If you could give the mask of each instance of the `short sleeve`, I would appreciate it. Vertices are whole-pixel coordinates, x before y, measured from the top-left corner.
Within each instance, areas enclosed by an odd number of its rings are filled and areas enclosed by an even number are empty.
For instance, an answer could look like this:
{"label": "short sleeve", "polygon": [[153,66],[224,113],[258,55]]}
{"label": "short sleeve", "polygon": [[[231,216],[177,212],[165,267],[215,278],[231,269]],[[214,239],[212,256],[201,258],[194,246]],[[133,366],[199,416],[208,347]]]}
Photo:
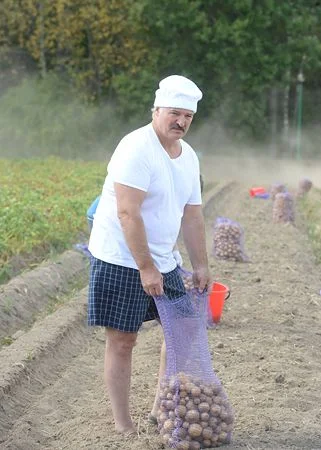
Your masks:
{"label": "short sleeve", "polygon": [[150,184],[151,174],[150,160],[146,152],[146,146],[142,145],[138,146],[136,142],[130,143],[130,140],[122,140],[117,147],[108,165],[108,174],[112,182],[115,182],[147,192],[148,188]]}

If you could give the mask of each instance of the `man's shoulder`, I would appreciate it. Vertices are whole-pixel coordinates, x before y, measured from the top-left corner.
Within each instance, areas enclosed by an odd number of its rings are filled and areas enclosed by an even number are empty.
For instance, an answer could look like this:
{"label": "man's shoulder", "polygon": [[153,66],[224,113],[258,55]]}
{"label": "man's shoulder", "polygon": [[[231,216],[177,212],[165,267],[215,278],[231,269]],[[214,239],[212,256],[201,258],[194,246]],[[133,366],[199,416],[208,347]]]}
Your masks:
{"label": "man's shoulder", "polygon": [[150,136],[151,130],[151,124],[147,124],[147,125],[141,127],[134,130],[127,134],[121,139],[120,144],[124,144],[137,142],[141,142],[146,140]]}
{"label": "man's shoulder", "polygon": [[193,147],[188,143],[185,140],[181,139],[182,148],[183,148],[185,153],[197,159],[197,154]]}
{"label": "man's shoulder", "polygon": [[114,166],[119,164],[123,165],[124,161],[130,162],[138,160],[150,161],[153,159],[152,155],[151,146],[151,125],[146,125],[142,127],[134,130],[123,137],[117,146],[112,156],[108,165],[109,172]]}

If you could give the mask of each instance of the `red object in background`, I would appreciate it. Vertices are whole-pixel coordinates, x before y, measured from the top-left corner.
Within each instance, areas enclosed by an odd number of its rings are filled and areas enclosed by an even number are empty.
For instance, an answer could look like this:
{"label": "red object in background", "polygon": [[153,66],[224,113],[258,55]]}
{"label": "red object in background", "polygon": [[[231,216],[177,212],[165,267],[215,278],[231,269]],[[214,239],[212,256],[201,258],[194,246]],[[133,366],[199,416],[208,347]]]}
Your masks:
{"label": "red object in background", "polygon": [[265,188],[261,187],[254,187],[252,188],[251,188],[249,192],[250,192],[250,196],[252,197],[258,194],[265,194],[266,192]]}
{"label": "red object in background", "polygon": [[230,291],[228,287],[223,284],[217,282],[213,282],[212,289],[209,295],[209,307],[212,315],[212,319],[214,323],[218,323],[220,321],[224,306],[224,302],[228,299],[230,295]]}

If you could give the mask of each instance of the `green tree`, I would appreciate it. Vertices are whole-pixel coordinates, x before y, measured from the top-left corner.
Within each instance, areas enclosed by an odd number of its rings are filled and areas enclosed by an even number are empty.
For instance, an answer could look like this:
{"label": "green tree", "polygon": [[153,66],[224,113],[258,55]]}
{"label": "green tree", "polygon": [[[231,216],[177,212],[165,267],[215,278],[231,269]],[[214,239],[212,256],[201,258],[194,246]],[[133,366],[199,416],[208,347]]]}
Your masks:
{"label": "green tree", "polygon": [[140,93],[145,86],[146,96],[142,96],[141,109],[145,108],[158,79],[171,73],[178,73],[192,77],[206,93],[199,113],[205,115],[212,115],[226,127],[238,134],[262,137],[267,134],[269,128],[266,120],[270,89],[274,87],[285,87],[289,72],[293,83],[305,54],[305,68],[310,80],[310,75],[319,76],[321,56],[320,39],[320,7],[311,1],[243,0],[177,0],[174,4],[168,0],[156,4],[151,0],[140,0],[133,12],[138,25],[137,30],[145,39],[150,52],[145,60],[144,69],[134,77],[123,73],[115,86],[120,98],[128,99],[124,103],[137,106],[137,85]]}
{"label": "green tree", "polygon": [[5,47],[18,47],[27,51],[38,64],[40,72],[44,78],[48,72],[54,70],[71,79],[82,95],[95,101],[112,100],[117,106],[116,110],[128,119],[146,117],[159,79],[173,73],[189,76],[201,87],[205,94],[197,118],[209,116],[218,121],[233,135],[263,138],[269,134],[269,113],[271,92],[286,90],[293,97],[297,74],[302,66],[305,73],[307,89],[320,89],[321,55],[321,5],[315,0],[196,0],[181,0],[156,2],[152,0],[94,0],[90,2],[83,0],[2,0],[0,8],[0,45],[3,51]]}

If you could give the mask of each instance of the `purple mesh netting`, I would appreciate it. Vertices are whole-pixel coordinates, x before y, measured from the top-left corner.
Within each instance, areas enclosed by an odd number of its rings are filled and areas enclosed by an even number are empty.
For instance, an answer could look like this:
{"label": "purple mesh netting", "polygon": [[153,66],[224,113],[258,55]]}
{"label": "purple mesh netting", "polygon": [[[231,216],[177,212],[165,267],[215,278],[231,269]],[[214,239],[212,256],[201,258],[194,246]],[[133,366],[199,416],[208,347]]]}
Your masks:
{"label": "purple mesh netting", "polygon": [[303,196],[309,192],[313,185],[312,181],[306,178],[300,180],[299,183],[297,195],[299,196]]}
{"label": "purple mesh netting", "polygon": [[[193,274],[189,271],[182,267],[178,267],[178,269],[183,280],[184,286],[187,292],[193,292],[194,287],[193,282]],[[214,322],[212,313],[210,309],[209,299],[209,295],[207,292],[207,328],[215,328],[217,324]]]}
{"label": "purple mesh netting", "polygon": [[286,223],[295,221],[294,200],[293,195],[288,192],[284,193],[277,193],[274,200],[273,205],[273,222],[280,223]]}
{"label": "purple mesh netting", "polygon": [[287,192],[287,189],[285,185],[281,183],[275,183],[277,184],[273,184],[270,188],[270,195],[272,200],[274,200],[277,193],[283,193]]}
{"label": "purple mesh netting", "polygon": [[178,267],[178,269],[183,280],[184,284],[186,290],[189,291],[193,288],[193,283],[192,276],[193,274],[189,271],[182,267]]}
{"label": "purple mesh netting", "polygon": [[158,419],[158,427],[164,444],[171,448],[179,450],[193,450],[203,448],[216,447],[230,442],[234,419],[232,409],[219,379],[213,370],[207,335],[207,306],[208,302],[207,293],[199,294],[197,290],[193,289],[177,300],[169,300],[165,295],[155,299],[163,328],[165,338],[167,354],[167,363],[165,376],[161,381],[160,387]]}
{"label": "purple mesh netting", "polygon": [[247,262],[249,259],[245,253],[244,248],[244,231],[240,224],[230,219],[222,217],[218,217],[214,223],[213,232],[213,255],[219,259]]}
{"label": "purple mesh netting", "polygon": [[88,249],[88,245],[84,243],[78,243],[74,245],[74,249],[81,252],[86,256],[90,258],[91,256],[91,254],[89,250]]}

